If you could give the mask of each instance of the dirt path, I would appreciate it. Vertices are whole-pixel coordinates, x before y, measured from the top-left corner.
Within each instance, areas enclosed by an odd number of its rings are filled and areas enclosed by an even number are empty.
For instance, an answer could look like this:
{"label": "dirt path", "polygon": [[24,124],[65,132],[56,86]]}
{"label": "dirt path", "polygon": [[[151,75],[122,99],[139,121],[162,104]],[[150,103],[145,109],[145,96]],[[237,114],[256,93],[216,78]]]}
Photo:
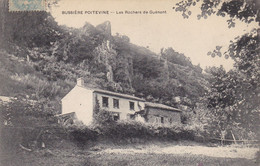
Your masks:
{"label": "dirt path", "polygon": [[237,158],[254,159],[256,152],[260,149],[256,148],[250,148],[242,147],[244,148],[232,147],[215,147],[195,146],[180,146],[175,146],[161,147],[155,146],[151,146],[139,148],[128,148],[124,149],[118,148],[108,148],[100,152],[101,153],[110,153],[131,154],[146,154],[153,154],[151,153],[158,154],[191,154],[208,156],[212,157],[231,158]]}

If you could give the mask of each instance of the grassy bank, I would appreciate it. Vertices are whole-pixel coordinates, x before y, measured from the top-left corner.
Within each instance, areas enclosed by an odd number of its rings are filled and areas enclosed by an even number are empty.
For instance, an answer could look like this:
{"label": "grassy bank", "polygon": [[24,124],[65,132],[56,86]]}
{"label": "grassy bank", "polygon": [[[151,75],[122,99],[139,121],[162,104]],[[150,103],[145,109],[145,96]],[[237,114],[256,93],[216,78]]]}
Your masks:
{"label": "grassy bank", "polygon": [[[222,147],[207,147],[196,144],[198,143],[186,142],[175,142],[169,143],[157,142],[141,144],[123,145],[117,145],[108,143],[98,144],[88,148],[84,149],[78,147],[74,144],[70,142],[65,141],[54,148],[44,149],[31,152],[24,151],[20,151],[15,154],[10,154],[1,158],[1,164],[6,166],[11,165],[16,166],[20,165],[25,166],[47,166],[51,165],[60,166],[123,166],[155,166],[160,165],[167,166],[171,166],[175,165],[180,166],[222,166],[226,165],[231,166],[257,166],[258,164],[254,158],[249,156],[240,156],[245,150],[249,150],[252,154],[258,149],[254,148],[246,149],[246,148]],[[208,156],[212,150],[216,156]],[[171,151],[168,152],[164,150],[171,148]],[[193,148],[195,148],[198,153],[194,153]],[[224,156],[223,152],[227,152],[227,156]],[[181,148],[185,149],[184,153]],[[199,152],[200,149],[205,151]],[[222,157],[218,156],[223,153]]]}

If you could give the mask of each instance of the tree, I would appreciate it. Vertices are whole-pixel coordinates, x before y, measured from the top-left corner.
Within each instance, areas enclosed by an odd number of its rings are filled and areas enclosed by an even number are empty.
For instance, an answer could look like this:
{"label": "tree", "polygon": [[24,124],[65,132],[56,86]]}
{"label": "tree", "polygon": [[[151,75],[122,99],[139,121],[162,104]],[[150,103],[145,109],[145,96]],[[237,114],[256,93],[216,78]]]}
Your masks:
{"label": "tree", "polygon": [[[207,94],[208,102],[208,108],[210,109],[213,116],[212,124],[216,121],[220,128],[225,129],[237,128],[244,129],[248,132],[252,131],[256,133],[258,132],[260,126],[259,121],[259,114],[260,106],[257,100],[259,98],[260,90],[259,91],[260,73],[259,55],[260,45],[259,41],[260,39],[259,33],[260,29],[256,28],[250,32],[238,37],[231,41],[228,50],[222,54],[221,46],[216,46],[216,49],[208,54],[215,58],[216,55],[221,56],[224,54],[225,58],[232,58],[234,61],[234,69],[228,72],[225,71],[222,67],[218,68],[211,68],[207,71],[211,76],[210,82],[211,84],[211,91]],[[209,0],[203,0],[201,3],[201,14],[197,15],[198,19],[207,18],[213,14],[224,17],[228,17],[227,22],[229,28],[235,28],[235,20],[238,19],[248,24],[255,22],[260,25],[260,2],[257,0],[233,0],[227,1],[215,0],[217,1]],[[200,0],[194,1],[189,0],[187,1],[182,1],[176,4],[175,11],[182,12],[183,18],[188,18],[192,14],[189,7],[198,5]]]}
{"label": "tree", "polygon": [[210,73],[211,77],[210,81],[211,87],[209,92],[206,96],[208,100],[208,108],[211,112],[210,116],[212,117],[210,122],[212,126],[220,132],[221,130],[236,131],[236,133],[239,133],[239,137],[248,137],[247,133],[243,133],[239,130],[245,129],[248,133],[252,132],[257,133],[259,126],[259,115],[258,111],[259,109],[259,105],[257,102],[257,93],[260,91],[253,87],[252,88],[252,84],[243,77],[242,77],[238,70],[233,70],[226,72],[222,67],[218,68],[214,67],[208,69],[207,72]]}
{"label": "tree", "polygon": [[260,2],[257,0],[231,0],[227,1],[221,0],[198,0],[194,1],[190,0],[184,0],[179,2],[178,2],[174,8],[176,12],[182,12],[182,16],[185,18],[189,18],[189,17],[192,13],[193,12],[189,9],[193,6],[200,5],[201,13],[196,17],[199,19],[203,18],[206,19],[210,16],[214,14],[224,17],[227,15],[231,18],[227,20],[229,27],[235,27],[235,22],[234,24],[235,19],[239,19],[244,22],[246,23],[250,23],[253,21],[260,23],[260,12],[259,14]]}

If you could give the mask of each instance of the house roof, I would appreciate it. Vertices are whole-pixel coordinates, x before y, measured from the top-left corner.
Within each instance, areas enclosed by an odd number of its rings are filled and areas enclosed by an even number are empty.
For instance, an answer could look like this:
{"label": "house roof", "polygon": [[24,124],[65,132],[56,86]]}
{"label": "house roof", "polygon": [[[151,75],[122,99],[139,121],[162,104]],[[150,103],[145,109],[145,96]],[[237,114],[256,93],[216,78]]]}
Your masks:
{"label": "house roof", "polygon": [[145,102],[145,106],[147,107],[158,108],[169,110],[174,111],[181,112],[181,110],[176,108],[172,107],[162,104],[159,103]]}
{"label": "house roof", "polygon": [[[94,92],[100,93],[103,94],[115,96],[124,98],[136,100],[141,101],[145,101],[144,99],[131,95],[119,93],[106,90],[99,89],[95,88],[91,88],[87,87],[84,86],[83,88],[91,90]],[[80,87],[82,87],[81,85]]]}

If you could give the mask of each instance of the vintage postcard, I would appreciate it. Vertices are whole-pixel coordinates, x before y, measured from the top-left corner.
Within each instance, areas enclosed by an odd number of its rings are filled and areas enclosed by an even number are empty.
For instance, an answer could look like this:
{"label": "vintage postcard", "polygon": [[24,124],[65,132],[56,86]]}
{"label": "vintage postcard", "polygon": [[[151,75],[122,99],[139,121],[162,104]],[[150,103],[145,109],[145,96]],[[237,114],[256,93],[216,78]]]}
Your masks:
{"label": "vintage postcard", "polygon": [[121,166],[125,165],[156,166],[165,165],[204,166],[209,165],[258,166],[260,161],[260,119],[260,94],[259,45],[260,5],[259,0],[117,0],[1,0],[0,4],[0,152],[0,165],[24,166],[29,165],[50,165],[105,166],[110,165]]}

